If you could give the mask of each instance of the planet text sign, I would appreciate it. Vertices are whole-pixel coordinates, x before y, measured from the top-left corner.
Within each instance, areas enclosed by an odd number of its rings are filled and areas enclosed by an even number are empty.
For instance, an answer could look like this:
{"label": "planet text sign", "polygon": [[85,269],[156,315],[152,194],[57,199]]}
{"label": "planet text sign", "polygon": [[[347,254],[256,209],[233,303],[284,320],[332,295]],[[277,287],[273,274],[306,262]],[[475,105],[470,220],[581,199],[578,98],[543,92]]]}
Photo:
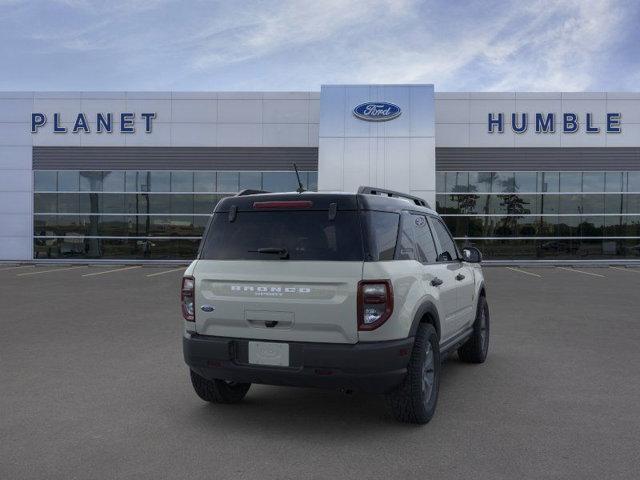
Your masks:
{"label": "planet text sign", "polygon": [[54,133],[58,134],[75,133],[106,133],[108,134],[116,132],[127,134],[135,133],[137,125],[140,124],[144,129],[144,133],[152,133],[153,121],[156,118],[156,112],[150,112],[137,114],[132,112],[125,112],[117,114],[109,113],[98,113],[91,117],[83,113],[79,113],[71,118],[63,118],[60,113],[54,113],[50,115],[40,112],[33,112],[31,115],[31,133],[36,133],[43,128],[51,128]]}

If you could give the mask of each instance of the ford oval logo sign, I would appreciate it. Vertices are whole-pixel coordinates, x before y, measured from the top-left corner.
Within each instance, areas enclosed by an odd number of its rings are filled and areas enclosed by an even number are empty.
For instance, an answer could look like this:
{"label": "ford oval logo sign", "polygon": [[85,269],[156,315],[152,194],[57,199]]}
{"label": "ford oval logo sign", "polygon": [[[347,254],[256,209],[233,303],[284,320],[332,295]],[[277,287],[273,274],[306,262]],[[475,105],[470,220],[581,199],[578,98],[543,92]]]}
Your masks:
{"label": "ford oval logo sign", "polygon": [[399,116],[401,113],[400,107],[394,104],[386,102],[367,102],[356,106],[353,110],[354,115],[362,120],[371,121],[386,121],[391,120]]}

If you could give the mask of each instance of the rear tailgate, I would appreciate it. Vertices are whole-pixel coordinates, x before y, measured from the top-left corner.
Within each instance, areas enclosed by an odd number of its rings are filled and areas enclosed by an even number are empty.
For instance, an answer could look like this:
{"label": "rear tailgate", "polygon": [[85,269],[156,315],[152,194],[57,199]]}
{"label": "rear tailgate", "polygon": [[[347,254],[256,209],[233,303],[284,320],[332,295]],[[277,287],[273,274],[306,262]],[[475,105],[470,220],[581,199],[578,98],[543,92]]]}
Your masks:
{"label": "rear tailgate", "polygon": [[358,339],[357,324],[357,286],[362,277],[362,262],[354,261],[198,260],[193,273],[196,280],[196,332],[205,335],[270,340],[342,343],[356,343]]}

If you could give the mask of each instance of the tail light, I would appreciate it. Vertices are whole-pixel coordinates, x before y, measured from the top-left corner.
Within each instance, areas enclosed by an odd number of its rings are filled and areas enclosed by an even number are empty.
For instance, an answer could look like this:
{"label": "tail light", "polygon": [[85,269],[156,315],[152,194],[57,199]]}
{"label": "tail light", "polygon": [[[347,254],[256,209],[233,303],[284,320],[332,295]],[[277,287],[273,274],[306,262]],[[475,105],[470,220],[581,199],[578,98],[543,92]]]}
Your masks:
{"label": "tail light", "polygon": [[374,330],[383,324],[391,315],[393,311],[393,294],[392,285],[389,280],[369,280],[359,282],[358,287],[358,330]]}
{"label": "tail light", "polygon": [[181,306],[184,319],[188,321],[195,321],[195,278],[190,276],[186,276],[182,278],[181,295]]}

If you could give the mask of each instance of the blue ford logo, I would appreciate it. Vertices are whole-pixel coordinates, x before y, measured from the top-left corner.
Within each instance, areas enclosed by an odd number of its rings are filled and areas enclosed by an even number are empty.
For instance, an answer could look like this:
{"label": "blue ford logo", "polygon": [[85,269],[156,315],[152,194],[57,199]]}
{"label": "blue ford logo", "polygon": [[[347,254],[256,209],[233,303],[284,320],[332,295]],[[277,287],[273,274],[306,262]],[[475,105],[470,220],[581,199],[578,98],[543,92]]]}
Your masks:
{"label": "blue ford logo", "polygon": [[215,310],[215,307],[211,305],[202,305],[201,308],[202,311],[207,312],[211,312]]}
{"label": "blue ford logo", "polygon": [[362,120],[371,121],[387,121],[398,117],[401,113],[400,107],[394,104],[386,102],[367,102],[356,106],[353,110],[354,115]]}

